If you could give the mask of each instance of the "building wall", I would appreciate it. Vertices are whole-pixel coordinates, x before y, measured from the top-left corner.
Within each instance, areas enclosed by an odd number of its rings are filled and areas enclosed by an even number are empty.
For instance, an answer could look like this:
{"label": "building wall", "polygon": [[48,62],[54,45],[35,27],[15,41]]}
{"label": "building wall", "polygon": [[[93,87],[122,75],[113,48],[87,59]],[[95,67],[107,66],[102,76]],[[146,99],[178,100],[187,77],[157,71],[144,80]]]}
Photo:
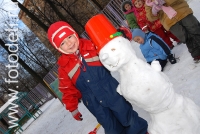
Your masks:
{"label": "building wall", "polygon": [[[79,35],[84,32],[84,26],[89,19],[94,15],[100,12],[102,10],[90,0],[61,0],[64,4],[61,5],[63,6],[60,6],[54,2],[54,4],[60,13],[61,12],[64,16],[65,20],[63,21],[67,21],[79,34]],[[24,0],[23,6],[25,7],[36,16],[46,25],[49,27],[50,25],[51,24],[59,20],[62,20],[54,11],[50,6],[45,0],[41,1],[42,0]],[[26,13],[21,10],[19,14],[19,18],[24,22],[24,24],[28,26],[28,27],[41,41],[57,58],[61,54],[56,51],[51,45],[48,40],[46,35],[46,31],[44,30],[39,26],[38,26],[36,22],[31,19],[30,18]],[[100,4],[102,8],[110,1],[108,0],[97,0]]]}

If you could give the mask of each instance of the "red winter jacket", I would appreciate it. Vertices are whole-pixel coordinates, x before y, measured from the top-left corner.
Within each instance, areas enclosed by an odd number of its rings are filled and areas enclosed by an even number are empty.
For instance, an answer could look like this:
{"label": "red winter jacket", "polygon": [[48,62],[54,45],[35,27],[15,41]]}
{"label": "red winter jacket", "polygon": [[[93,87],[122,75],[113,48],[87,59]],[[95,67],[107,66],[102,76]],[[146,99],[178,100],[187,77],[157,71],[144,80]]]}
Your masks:
{"label": "red winter jacket", "polygon": [[162,26],[159,20],[156,20],[153,22],[148,21],[147,16],[146,18],[146,13],[144,5],[140,8],[135,8],[134,14],[135,14],[137,21],[138,24],[142,30],[147,27],[148,27],[148,30],[152,32],[153,32],[158,29]]}
{"label": "red winter jacket", "polygon": [[[75,87],[76,81],[80,73],[80,67],[84,68],[83,64],[82,66],[81,57],[76,55],[77,54],[62,54],[58,61],[59,69],[58,68],[59,80],[59,89],[63,94],[62,100],[65,105],[66,105],[66,109],[70,111],[71,112],[78,108],[78,101],[82,96],[79,90]],[[101,62],[100,62],[98,57],[97,52],[94,45],[93,45],[91,41],[84,39],[80,39],[79,48],[80,54],[85,60],[89,66],[102,66]]]}

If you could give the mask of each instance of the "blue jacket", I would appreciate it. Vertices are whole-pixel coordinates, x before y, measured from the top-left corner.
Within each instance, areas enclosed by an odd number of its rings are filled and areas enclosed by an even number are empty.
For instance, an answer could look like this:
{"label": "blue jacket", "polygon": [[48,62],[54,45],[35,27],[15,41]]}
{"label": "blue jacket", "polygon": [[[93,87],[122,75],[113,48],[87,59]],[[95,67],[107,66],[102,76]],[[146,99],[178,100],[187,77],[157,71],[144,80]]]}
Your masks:
{"label": "blue jacket", "polygon": [[148,33],[147,33],[144,40],[144,44],[140,44],[140,49],[143,55],[147,62],[152,62],[154,60],[158,59],[165,60],[167,59],[167,55],[163,49],[155,40],[151,39],[152,34],[153,35],[158,38],[162,41],[163,41],[167,48],[167,49],[171,50],[170,49],[164,41],[157,35],[151,32],[150,32]]}

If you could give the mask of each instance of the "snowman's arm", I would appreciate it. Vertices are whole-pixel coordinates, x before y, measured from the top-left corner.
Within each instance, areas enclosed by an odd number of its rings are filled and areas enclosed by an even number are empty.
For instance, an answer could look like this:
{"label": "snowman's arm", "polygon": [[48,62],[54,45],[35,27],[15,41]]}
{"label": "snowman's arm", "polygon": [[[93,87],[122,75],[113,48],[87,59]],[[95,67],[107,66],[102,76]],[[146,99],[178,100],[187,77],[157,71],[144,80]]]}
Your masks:
{"label": "snowman's arm", "polygon": [[162,68],[159,62],[159,61],[154,60],[153,62],[152,60],[151,66],[155,71],[160,72],[161,72]]}

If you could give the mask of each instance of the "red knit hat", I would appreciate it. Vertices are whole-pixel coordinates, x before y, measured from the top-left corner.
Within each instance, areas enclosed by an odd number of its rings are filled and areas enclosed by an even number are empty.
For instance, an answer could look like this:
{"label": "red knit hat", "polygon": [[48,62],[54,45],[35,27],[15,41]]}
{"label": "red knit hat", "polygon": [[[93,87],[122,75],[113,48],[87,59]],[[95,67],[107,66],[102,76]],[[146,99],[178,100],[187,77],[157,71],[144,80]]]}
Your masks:
{"label": "red knit hat", "polygon": [[115,37],[111,36],[113,37],[110,36],[114,34],[118,31],[117,30],[107,18],[103,14],[99,14],[94,16],[86,23],[85,28],[85,29],[90,38],[96,47],[98,52],[111,40]]}
{"label": "red knit hat", "polygon": [[75,34],[78,40],[78,36],[74,29],[67,23],[63,21],[59,21],[54,23],[49,27],[47,34],[48,32],[48,38],[51,43],[55,48],[59,50],[59,48],[63,40],[69,36],[73,34]]}

